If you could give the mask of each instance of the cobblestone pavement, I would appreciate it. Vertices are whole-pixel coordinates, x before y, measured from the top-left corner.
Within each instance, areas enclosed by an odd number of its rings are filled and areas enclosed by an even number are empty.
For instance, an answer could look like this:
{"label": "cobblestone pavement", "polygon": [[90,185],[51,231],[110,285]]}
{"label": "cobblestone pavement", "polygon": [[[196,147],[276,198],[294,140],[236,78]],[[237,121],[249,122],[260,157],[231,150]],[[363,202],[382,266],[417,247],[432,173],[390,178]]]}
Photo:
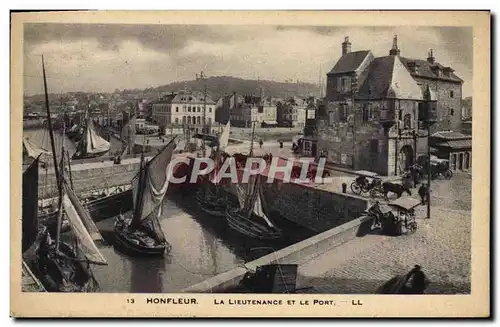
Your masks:
{"label": "cobblestone pavement", "polygon": [[313,287],[322,289],[327,293],[372,293],[375,288],[396,275],[406,273],[416,264],[420,265],[433,284],[431,292],[436,293],[440,292],[440,288],[435,285],[441,285],[441,292],[469,292],[470,282],[470,213],[436,207],[432,208],[432,219],[420,218],[425,216],[425,208],[421,207],[417,210],[418,229],[415,234],[395,237],[373,234],[358,237],[307,262],[299,267],[298,287]]}
{"label": "cobblestone pavement", "polygon": [[418,228],[415,234],[392,237],[374,233],[358,237],[315,258],[300,266],[297,281],[297,288],[305,287],[305,293],[371,293],[380,285],[396,275],[406,273],[416,264],[420,265],[431,281],[427,293],[470,293],[471,229],[470,196],[471,177],[464,173],[449,180],[437,180],[432,184],[431,219],[426,219],[426,206],[416,208]]}

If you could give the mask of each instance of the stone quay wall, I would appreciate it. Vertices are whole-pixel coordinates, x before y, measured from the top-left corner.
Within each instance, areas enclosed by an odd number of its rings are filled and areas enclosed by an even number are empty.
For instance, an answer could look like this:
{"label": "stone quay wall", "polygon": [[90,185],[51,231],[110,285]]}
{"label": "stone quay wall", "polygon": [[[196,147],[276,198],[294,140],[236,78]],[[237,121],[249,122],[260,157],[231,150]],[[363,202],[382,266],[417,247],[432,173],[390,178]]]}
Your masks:
{"label": "stone quay wall", "polygon": [[[133,162],[117,165],[115,165],[111,162],[103,164],[101,167],[93,167],[85,169],[85,167],[73,166],[71,172],[74,190],[78,194],[93,190],[128,184],[139,170],[140,163],[138,159],[137,162]],[[48,198],[57,195],[57,191],[55,175],[53,171],[48,171],[46,176],[45,170],[41,169],[39,174],[39,194],[40,198]],[[65,172],[66,176],[68,176],[68,172]]]}
{"label": "stone quay wall", "polygon": [[361,216],[364,211],[368,208],[368,200],[346,194],[318,189],[310,186],[293,183],[283,183],[277,182],[264,189],[265,198],[270,208],[270,210],[299,225],[307,228],[317,233],[321,233],[346,223]]}

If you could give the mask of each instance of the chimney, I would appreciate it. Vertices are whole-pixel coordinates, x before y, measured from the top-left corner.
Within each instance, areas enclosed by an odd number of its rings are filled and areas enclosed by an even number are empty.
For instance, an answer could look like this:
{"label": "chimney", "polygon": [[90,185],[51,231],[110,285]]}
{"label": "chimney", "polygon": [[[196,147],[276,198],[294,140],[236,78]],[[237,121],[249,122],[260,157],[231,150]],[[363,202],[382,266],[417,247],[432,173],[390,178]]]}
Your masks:
{"label": "chimney", "polygon": [[433,53],[433,49],[430,49],[428,55],[427,61],[432,64],[436,63],[435,62],[435,59]]}
{"label": "chimney", "polygon": [[398,47],[397,40],[397,35],[394,35],[392,48],[391,49],[389,53],[392,56],[396,55],[398,56],[400,55],[400,51]]}
{"label": "chimney", "polygon": [[350,37],[346,36],[344,42],[342,44],[342,55],[344,55],[351,52],[351,43],[349,42],[349,38]]}

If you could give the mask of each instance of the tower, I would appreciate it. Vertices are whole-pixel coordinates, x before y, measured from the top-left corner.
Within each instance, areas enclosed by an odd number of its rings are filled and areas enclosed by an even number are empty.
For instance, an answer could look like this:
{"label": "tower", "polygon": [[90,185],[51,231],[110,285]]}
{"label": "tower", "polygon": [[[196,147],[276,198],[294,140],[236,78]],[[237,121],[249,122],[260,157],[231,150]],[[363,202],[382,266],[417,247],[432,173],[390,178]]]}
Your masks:
{"label": "tower", "polygon": [[394,55],[398,56],[400,55],[400,51],[398,47],[397,40],[397,35],[394,35],[392,48],[391,49],[389,53],[390,55],[394,56]]}
{"label": "tower", "polygon": [[427,61],[432,64],[434,64],[435,60],[435,58],[433,54],[433,49],[430,49],[428,55]]}
{"label": "tower", "polygon": [[342,55],[344,55],[351,52],[351,43],[349,42],[349,38],[350,37],[346,36],[344,42],[342,44]]}

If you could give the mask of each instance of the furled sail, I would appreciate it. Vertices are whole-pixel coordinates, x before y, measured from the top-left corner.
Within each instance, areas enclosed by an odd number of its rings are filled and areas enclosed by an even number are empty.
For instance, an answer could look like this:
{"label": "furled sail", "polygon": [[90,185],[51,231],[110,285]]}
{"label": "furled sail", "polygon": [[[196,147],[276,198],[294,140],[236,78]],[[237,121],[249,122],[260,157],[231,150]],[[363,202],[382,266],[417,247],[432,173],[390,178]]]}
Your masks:
{"label": "furled sail", "polygon": [[162,202],[167,191],[169,183],[168,173],[167,170],[171,161],[172,155],[175,148],[175,143],[173,138],[159,153],[148,162],[142,165],[138,177],[133,180],[134,208],[134,216],[132,222],[132,226],[138,227],[140,226],[148,228],[159,241],[164,240],[164,236],[158,221],[159,216],[161,215]]}
{"label": "furled sail", "polygon": [[39,165],[39,157],[36,157],[32,164],[23,172],[22,187],[22,249],[24,253],[35,241],[37,237],[39,228],[38,219],[38,187]]}
{"label": "furled sail", "polygon": [[91,230],[88,230],[86,225],[83,221],[90,217],[72,191],[65,182],[63,187],[64,192],[62,204],[66,215],[70,223],[72,230],[79,241],[79,245],[89,261],[95,264],[107,265],[107,262],[99,250],[94,242],[95,232]]}
{"label": "furled sail", "polygon": [[247,206],[248,210],[252,212],[255,215],[262,218],[266,223],[270,227],[275,228],[274,224],[270,220],[264,209],[262,198],[261,185],[261,175],[251,176],[249,182],[249,190],[247,200]]}
{"label": "furled sail", "polygon": [[36,158],[43,154],[44,155],[51,155],[51,152],[43,148],[38,146],[32,142],[27,138],[23,138],[23,151],[27,156],[32,158]]}
{"label": "furled sail", "polygon": [[79,200],[74,192],[70,187],[65,187],[65,191],[79,215],[84,225],[91,236],[92,240],[97,241],[102,241],[103,239],[97,227],[91,217],[89,213],[82,204]]}
{"label": "furled sail", "polygon": [[92,154],[95,153],[99,153],[109,151],[111,147],[110,143],[100,136],[98,134],[91,119],[89,119],[87,123],[86,144],[86,153]]}

